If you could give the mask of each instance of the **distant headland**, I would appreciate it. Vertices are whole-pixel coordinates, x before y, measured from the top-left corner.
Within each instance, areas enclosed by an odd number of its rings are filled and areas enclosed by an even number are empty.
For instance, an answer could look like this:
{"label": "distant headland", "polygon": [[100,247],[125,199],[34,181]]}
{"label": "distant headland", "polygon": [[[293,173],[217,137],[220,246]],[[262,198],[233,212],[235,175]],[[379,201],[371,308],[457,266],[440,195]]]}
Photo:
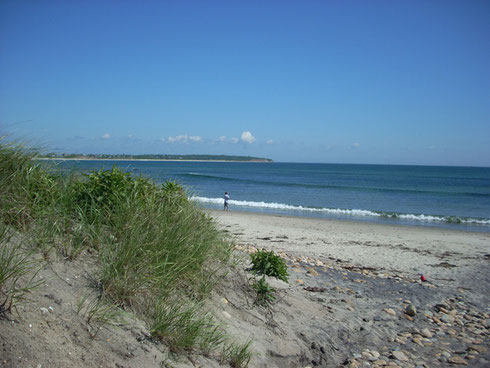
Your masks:
{"label": "distant headland", "polygon": [[37,159],[79,160],[134,160],[147,161],[151,160],[160,161],[220,161],[243,162],[273,162],[273,159],[248,156],[218,155],[197,154],[187,155],[148,154],[133,155],[127,154],[65,154],[50,153],[43,155],[39,155]]}

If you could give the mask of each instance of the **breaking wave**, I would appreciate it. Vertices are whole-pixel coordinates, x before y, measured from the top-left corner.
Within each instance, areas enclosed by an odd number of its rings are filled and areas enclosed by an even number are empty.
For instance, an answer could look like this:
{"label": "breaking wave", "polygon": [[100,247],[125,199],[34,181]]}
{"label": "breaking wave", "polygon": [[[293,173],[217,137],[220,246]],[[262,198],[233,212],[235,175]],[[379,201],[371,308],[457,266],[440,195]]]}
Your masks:
{"label": "breaking wave", "polygon": [[[279,210],[295,212],[300,212],[321,213],[335,215],[358,217],[358,216],[367,217],[382,217],[422,222],[433,222],[456,223],[480,225],[490,225],[490,219],[482,218],[476,218],[453,216],[446,216],[422,214],[414,214],[390,212],[364,210],[360,209],[344,209],[336,208],[314,207],[302,206],[277,203],[250,201],[230,200],[229,204],[239,207],[257,208],[273,210]],[[196,196],[192,196],[190,200],[202,203],[219,205],[223,204],[223,198],[212,198]]]}

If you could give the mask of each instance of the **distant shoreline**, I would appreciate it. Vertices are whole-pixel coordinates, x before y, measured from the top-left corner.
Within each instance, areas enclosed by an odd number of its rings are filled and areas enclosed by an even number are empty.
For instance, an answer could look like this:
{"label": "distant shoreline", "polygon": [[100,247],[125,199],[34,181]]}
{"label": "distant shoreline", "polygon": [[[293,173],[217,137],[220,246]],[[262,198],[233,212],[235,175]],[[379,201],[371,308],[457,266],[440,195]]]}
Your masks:
{"label": "distant shoreline", "polygon": [[33,160],[54,161],[132,161],[147,162],[151,161],[162,162],[224,162],[247,163],[273,163],[273,161],[263,160],[213,160],[181,159],[148,159],[126,158],[85,158],[87,157],[79,158],[55,158],[41,157],[37,157]]}

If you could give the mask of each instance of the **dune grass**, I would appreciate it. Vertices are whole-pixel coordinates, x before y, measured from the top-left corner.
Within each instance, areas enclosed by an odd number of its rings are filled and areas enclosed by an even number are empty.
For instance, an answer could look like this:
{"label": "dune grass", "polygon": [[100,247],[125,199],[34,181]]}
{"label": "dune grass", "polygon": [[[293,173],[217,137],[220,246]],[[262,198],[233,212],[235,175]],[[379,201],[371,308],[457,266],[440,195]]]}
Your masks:
{"label": "dune grass", "polygon": [[[69,261],[86,251],[96,254],[99,261],[99,274],[95,275],[100,287],[100,296],[104,301],[139,315],[147,321],[154,338],[160,339],[173,351],[197,351],[209,354],[227,353],[227,361],[236,366],[247,366],[248,346],[233,343],[225,336],[224,331],[204,309],[203,302],[228,267],[232,247],[208,216],[189,202],[182,188],[173,181],[158,185],[143,177],[134,177],[117,168],[85,174],[63,174],[54,168],[48,168],[32,161],[35,151],[0,141],[0,221],[2,225],[27,235],[37,251],[48,260],[55,254]],[[6,241],[2,241],[1,262],[9,258],[21,259],[5,250]],[[25,258],[20,264],[28,262]]]}

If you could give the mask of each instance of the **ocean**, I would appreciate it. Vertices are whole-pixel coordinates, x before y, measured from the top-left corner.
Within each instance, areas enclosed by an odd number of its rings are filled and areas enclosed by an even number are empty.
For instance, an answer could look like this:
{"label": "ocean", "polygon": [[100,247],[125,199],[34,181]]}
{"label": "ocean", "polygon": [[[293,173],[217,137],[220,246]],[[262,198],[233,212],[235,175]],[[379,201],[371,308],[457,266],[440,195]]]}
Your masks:
{"label": "ocean", "polygon": [[490,233],[490,168],[466,167],[336,164],[230,162],[200,162],[142,161],[99,161],[71,160],[59,162],[59,167],[65,170],[89,171],[103,168],[108,169],[115,165],[133,174],[149,177],[159,184],[171,179],[185,187],[190,198],[205,208],[222,209],[224,191],[228,192],[231,198],[229,210],[296,216],[360,221],[411,226],[428,226]]}

